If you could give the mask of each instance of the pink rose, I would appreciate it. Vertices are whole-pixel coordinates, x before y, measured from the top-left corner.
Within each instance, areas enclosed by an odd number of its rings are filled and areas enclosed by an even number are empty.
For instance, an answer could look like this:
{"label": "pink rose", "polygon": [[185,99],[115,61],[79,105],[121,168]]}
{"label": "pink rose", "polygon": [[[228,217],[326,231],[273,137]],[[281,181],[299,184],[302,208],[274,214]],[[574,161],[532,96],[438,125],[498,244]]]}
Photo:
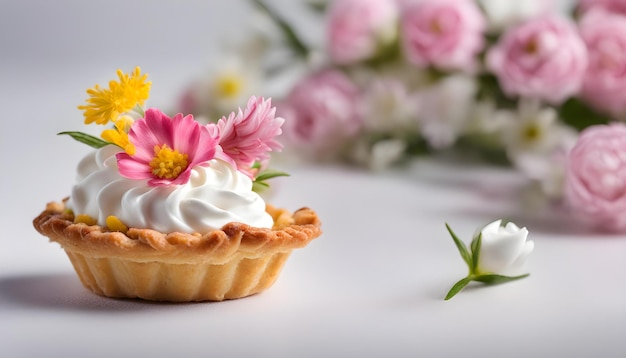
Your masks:
{"label": "pink rose", "polygon": [[606,112],[616,116],[626,112],[626,17],[598,11],[586,13],[581,22],[581,34],[588,48],[589,64],[582,88],[582,98],[600,111]]}
{"label": "pink rose", "polygon": [[296,85],[286,98],[285,102],[278,106],[278,115],[284,118],[283,133],[288,141],[297,146],[307,150],[314,156],[332,155],[346,139],[355,135],[362,125],[360,94],[358,89],[343,73],[336,71],[323,71],[312,75]]}
{"label": "pink rose", "polygon": [[568,155],[565,186],[565,200],[575,215],[597,227],[612,231],[626,231],[626,125],[619,123],[608,125],[600,125],[591,127],[583,131],[576,144]]}
{"label": "pink rose", "polygon": [[626,15],[626,1],[622,0],[581,0],[579,4],[579,8],[581,12],[585,13],[592,10],[602,10],[606,11],[610,13],[615,13],[619,14]]}
{"label": "pink rose", "polygon": [[486,19],[473,1],[465,0],[423,0],[415,2],[408,2],[402,10],[401,25],[402,46],[407,57],[410,62],[420,67],[432,65],[442,69],[460,69],[471,71],[476,67],[476,56],[484,47],[483,33],[486,27]]}
{"label": "pink rose", "polygon": [[488,52],[486,61],[488,69],[495,73],[504,92],[510,96],[518,96],[541,99],[553,104],[558,104],[579,92],[587,66],[588,59],[585,45],[578,33],[574,23],[570,20],[555,15],[537,18],[512,28],[506,32],[495,46]]}
{"label": "pink rose", "polygon": [[369,59],[373,57],[383,48],[395,40],[397,36],[397,24],[398,10],[395,0],[337,0],[330,4],[327,33],[328,51],[333,61],[340,64],[347,64]]}

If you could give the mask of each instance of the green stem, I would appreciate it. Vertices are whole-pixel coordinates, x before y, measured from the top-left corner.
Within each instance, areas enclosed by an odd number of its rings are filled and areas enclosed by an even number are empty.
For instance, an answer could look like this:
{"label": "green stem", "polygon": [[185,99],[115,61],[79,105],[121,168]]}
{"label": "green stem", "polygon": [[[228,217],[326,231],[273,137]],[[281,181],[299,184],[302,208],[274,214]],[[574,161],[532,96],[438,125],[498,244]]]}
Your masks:
{"label": "green stem", "polygon": [[302,40],[299,37],[291,26],[280,16],[274,11],[262,0],[251,0],[255,5],[269,16],[280,29],[291,47],[297,55],[303,58],[308,58],[309,50]]}
{"label": "green stem", "polygon": [[141,105],[137,104],[133,110],[138,113],[141,117],[145,117],[145,111],[143,107]]}

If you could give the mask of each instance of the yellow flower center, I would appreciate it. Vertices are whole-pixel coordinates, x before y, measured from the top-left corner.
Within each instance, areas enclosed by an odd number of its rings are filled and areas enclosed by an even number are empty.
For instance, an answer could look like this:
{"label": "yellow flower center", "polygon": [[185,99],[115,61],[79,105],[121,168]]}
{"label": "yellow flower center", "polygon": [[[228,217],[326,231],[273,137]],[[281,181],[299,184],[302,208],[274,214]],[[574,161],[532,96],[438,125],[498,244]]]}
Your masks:
{"label": "yellow flower center", "polygon": [[542,132],[540,127],[534,124],[533,124],[526,126],[523,131],[522,136],[524,141],[528,143],[533,142],[539,139],[542,135]]}
{"label": "yellow flower center", "polygon": [[183,154],[175,150],[170,149],[165,143],[161,146],[156,145],[154,148],[154,157],[149,164],[152,169],[152,174],[158,178],[167,179],[175,179],[183,171],[188,167],[188,154]]}
{"label": "yellow flower center", "polygon": [[233,74],[228,75],[224,75],[217,79],[216,87],[219,97],[232,98],[237,97],[241,93],[243,85],[241,78]]}

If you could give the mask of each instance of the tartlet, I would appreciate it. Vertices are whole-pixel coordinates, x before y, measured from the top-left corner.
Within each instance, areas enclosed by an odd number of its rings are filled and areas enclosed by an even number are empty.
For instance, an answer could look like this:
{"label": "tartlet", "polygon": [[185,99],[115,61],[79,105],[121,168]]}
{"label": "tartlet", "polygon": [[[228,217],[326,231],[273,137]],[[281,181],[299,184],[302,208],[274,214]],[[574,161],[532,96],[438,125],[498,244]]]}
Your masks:
{"label": "tartlet", "polygon": [[167,234],[148,229],[130,229],[125,233],[108,231],[100,226],[74,222],[74,215],[66,209],[64,203],[49,203],[46,208],[32,223],[38,231],[63,247],[83,285],[95,293],[103,296],[119,298],[139,298],[148,300],[180,302],[199,301],[216,301],[245,297],[265,290],[273,284],[293,249],[302,248],[321,234],[321,223],[315,212],[307,208],[300,209],[293,213],[268,205],[266,209],[275,221],[272,229],[255,228],[245,224],[234,222],[203,235],[176,232]]}
{"label": "tartlet", "polygon": [[64,249],[83,285],[97,294],[109,297],[178,302],[235,299],[261,292],[272,285],[293,249],[303,247],[321,234],[321,223],[315,211],[304,207],[293,213],[267,204],[257,191],[268,186],[267,179],[287,174],[265,169],[269,161],[269,152],[282,150],[282,145],[274,139],[282,133],[284,119],[275,116],[276,108],[271,106],[271,99],[251,97],[246,107],[211,123],[200,123],[190,115],[177,114],[171,117],[156,108],[143,109],[151,84],[137,67],[131,74],[118,70],[119,81],[110,81],[108,89],[97,86],[88,90],[89,97],[82,107],[86,124],[115,124],[102,132],[101,139],[81,132],[61,132],[95,149],[81,160],[77,169],[77,179],[68,198],[59,203],[50,203],[33,223],[36,230]]}

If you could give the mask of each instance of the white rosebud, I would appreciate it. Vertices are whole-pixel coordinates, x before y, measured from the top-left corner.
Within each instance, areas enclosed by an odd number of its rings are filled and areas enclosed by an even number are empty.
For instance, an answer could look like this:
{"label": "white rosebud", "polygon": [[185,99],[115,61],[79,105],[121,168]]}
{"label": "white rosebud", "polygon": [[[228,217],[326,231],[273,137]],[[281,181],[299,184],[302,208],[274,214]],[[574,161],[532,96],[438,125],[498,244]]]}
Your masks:
{"label": "white rosebud", "polygon": [[468,266],[469,274],[453,285],[446,296],[445,300],[451,299],[473,280],[487,284],[498,284],[512,281],[528,277],[529,273],[523,273],[527,258],[534,248],[534,243],[527,240],[528,231],[525,227],[521,229],[513,223],[508,223],[502,227],[502,220],[497,220],[485,226],[480,232],[475,235],[468,247],[457,237],[448,224],[445,225],[454,241],[461,256]]}
{"label": "white rosebud", "polygon": [[479,258],[477,265],[477,271],[482,274],[492,273],[493,274],[514,276],[523,274],[528,255],[532,252],[534,245],[533,241],[527,241],[528,231],[525,227],[521,229],[513,223],[509,222],[503,227],[500,219],[485,226],[481,231],[481,244]]}

